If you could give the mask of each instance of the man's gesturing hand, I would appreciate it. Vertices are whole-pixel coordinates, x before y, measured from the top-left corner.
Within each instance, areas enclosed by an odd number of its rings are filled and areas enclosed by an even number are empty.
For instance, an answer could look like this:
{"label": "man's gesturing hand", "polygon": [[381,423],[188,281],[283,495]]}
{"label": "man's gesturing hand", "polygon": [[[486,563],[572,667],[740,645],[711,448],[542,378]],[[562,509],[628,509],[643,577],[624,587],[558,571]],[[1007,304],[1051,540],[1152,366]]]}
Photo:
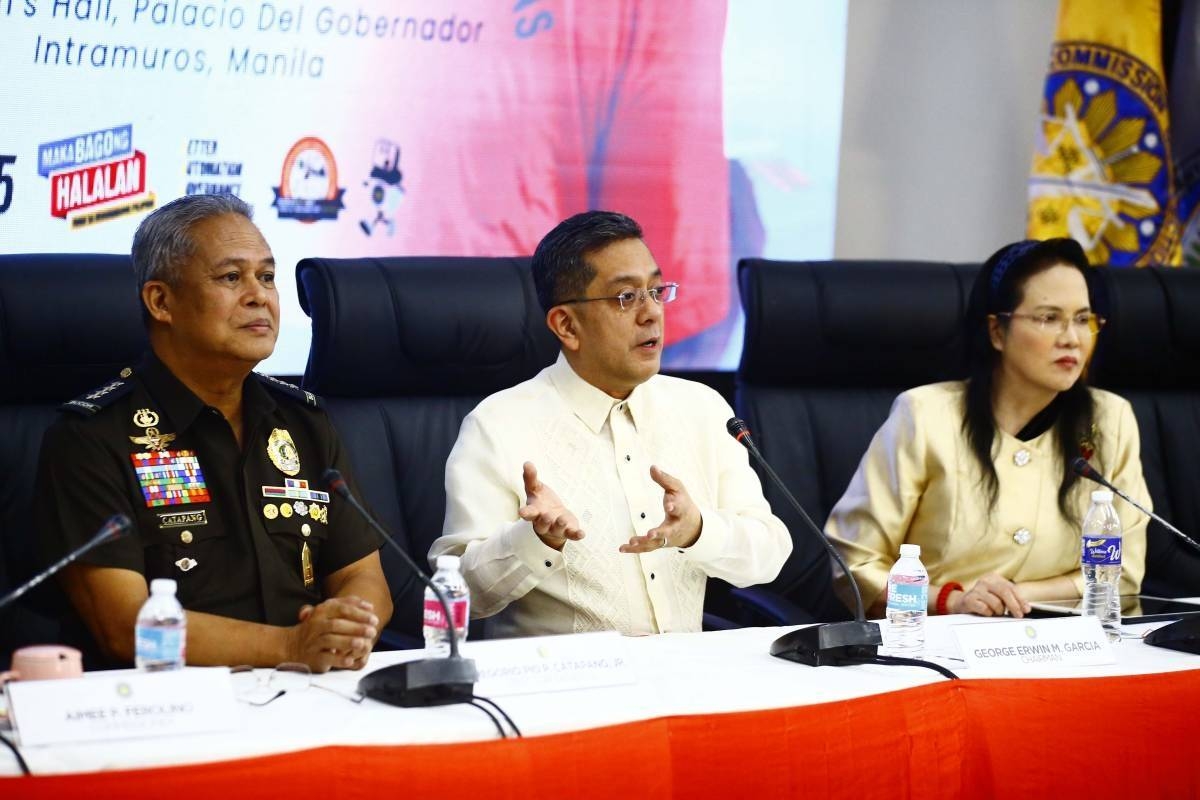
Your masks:
{"label": "man's gesturing hand", "polygon": [[289,656],[287,660],[307,664],[314,673],[323,673],[334,667],[352,669],[358,669],[364,666],[373,646],[379,623],[371,603],[356,596],[328,599],[316,606],[304,605],[299,612],[299,624],[290,629]]}
{"label": "man's gesturing hand", "polygon": [[535,466],[530,462],[523,464],[523,478],[527,498],[525,504],[518,509],[518,514],[521,519],[531,523],[535,532],[546,545],[560,551],[567,540],[577,541],[585,537],[576,517],[567,509],[554,491],[538,479]]}
{"label": "man's gesturing hand", "polygon": [[702,526],[702,516],[683,484],[677,479],[656,466],[651,466],[650,477],[664,490],[663,503],[665,518],[659,526],[647,532],[645,536],[635,536],[619,548],[623,553],[640,553],[666,547],[689,547],[699,538]]}

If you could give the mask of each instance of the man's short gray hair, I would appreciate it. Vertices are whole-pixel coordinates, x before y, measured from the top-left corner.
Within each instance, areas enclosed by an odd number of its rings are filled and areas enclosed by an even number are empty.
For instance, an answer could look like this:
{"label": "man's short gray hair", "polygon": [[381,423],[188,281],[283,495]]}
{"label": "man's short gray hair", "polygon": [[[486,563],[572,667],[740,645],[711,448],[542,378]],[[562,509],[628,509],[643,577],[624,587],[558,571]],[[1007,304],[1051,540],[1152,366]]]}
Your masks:
{"label": "man's short gray hair", "polygon": [[140,224],[134,236],[131,255],[139,293],[147,281],[158,280],[173,286],[177,283],[182,265],[195,254],[196,246],[191,236],[192,227],[207,219],[228,214],[238,214],[251,221],[253,217],[252,208],[246,202],[231,194],[195,195],[181,197],[164,205],[146,217]]}

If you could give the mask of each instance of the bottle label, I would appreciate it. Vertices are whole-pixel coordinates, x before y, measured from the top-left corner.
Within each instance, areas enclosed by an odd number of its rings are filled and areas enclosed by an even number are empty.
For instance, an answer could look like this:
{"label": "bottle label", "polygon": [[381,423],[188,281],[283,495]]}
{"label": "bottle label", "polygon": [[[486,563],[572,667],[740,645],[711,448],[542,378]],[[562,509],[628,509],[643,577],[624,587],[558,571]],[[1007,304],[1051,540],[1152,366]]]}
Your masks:
{"label": "bottle label", "polygon": [[184,660],[185,635],[183,628],[175,626],[171,627],[158,627],[138,626],[136,630],[136,653],[138,659],[153,662],[180,661]]}
{"label": "bottle label", "polygon": [[888,609],[903,611],[926,611],[928,602],[928,584],[920,584],[889,583],[887,605]]}
{"label": "bottle label", "polygon": [[1122,564],[1122,541],[1121,537],[1106,538],[1102,537],[1086,537],[1082,538],[1082,552],[1081,563],[1087,565],[1117,566]]}
{"label": "bottle label", "polygon": [[[426,598],[424,602],[423,625],[441,629],[447,628],[444,614],[441,605],[436,598]],[[456,628],[463,628],[467,627],[468,607],[468,601],[463,598],[455,600],[449,600],[447,604],[450,608]]]}

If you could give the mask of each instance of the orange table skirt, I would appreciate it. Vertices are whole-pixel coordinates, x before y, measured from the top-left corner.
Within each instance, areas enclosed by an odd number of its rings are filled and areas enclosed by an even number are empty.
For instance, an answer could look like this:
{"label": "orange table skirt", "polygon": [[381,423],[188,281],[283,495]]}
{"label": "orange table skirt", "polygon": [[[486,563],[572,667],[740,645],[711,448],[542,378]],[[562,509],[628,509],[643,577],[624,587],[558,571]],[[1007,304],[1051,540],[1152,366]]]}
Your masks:
{"label": "orange table skirt", "polygon": [[101,798],[164,797],[173,800],[227,800],[231,798],[311,798],[315,800],[445,797],[527,800],[532,797],[609,798],[628,796],[707,798],[839,797],[865,799],[988,797],[1035,798],[1200,798],[1200,672],[1196,671],[1095,679],[985,680],[946,682],[842,702],[763,711],[668,718],[520,740],[429,746],[330,747],[274,756],[178,767],[0,780],[0,798]]}

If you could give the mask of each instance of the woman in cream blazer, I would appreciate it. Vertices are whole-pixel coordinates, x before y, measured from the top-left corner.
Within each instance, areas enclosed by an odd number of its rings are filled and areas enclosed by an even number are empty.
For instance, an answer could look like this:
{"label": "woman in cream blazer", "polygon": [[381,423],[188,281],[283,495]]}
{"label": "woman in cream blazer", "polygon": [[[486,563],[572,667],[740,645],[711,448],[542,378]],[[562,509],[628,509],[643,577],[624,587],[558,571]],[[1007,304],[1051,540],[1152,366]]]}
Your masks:
{"label": "woman in cream blazer", "polygon": [[[1116,395],[1087,387],[1083,376],[1104,321],[1093,310],[1087,277],[1089,267],[1081,247],[1070,239],[1019,242],[1002,248],[985,263],[973,287],[966,318],[971,366],[969,380],[923,386],[900,394],[827,522],[826,533],[841,552],[872,613],[883,613],[888,575],[902,543],[919,543],[930,577],[929,612],[1025,615],[1030,601],[1081,596],[1080,525],[1094,487],[1075,476],[1066,465],[1081,454],[1120,488],[1148,507],[1150,502],[1141,469],[1138,429],[1130,404]],[[1146,518],[1120,499],[1115,505],[1124,528],[1121,594],[1137,594],[1144,571]],[[836,588],[844,602],[853,602],[845,574],[837,576]]]}

